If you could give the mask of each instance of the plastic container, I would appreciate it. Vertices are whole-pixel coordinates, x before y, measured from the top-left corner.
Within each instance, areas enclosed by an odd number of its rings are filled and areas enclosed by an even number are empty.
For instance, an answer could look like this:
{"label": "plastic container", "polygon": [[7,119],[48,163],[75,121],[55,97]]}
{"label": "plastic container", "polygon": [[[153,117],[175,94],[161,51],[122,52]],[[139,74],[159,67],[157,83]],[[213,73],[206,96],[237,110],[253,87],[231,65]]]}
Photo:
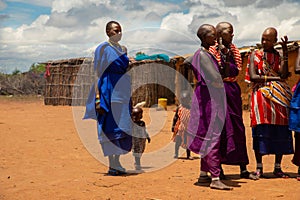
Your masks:
{"label": "plastic container", "polygon": [[166,110],[167,110],[167,99],[165,98],[159,98],[158,101],[158,107],[160,107]]}

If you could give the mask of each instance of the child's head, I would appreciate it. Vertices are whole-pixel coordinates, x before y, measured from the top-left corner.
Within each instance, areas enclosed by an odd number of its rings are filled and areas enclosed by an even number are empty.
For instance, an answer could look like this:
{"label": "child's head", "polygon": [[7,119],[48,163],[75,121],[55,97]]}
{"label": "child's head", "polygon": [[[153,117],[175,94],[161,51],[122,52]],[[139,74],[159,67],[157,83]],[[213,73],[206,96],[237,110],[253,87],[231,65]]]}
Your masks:
{"label": "child's head", "polygon": [[183,90],[181,94],[180,100],[180,104],[185,107],[189,108],[190,107],[190,103],[191,99],[190,92],[186,90]]}
{"label": "child's head", "polygon": [[136,107],[132,109],[132,119],[135,123],[136,122],[142,119],[143,115],[143,111],[141,107]]}

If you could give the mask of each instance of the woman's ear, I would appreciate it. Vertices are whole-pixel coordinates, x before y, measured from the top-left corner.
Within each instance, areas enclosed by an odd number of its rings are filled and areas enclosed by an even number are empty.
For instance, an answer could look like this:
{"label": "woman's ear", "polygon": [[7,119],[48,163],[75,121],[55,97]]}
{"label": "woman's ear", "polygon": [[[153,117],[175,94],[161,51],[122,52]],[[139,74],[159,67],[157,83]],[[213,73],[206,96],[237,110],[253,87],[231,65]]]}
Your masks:
{"label": "woman's ear", "polygon": [[106,30],[106,33],[109,38],[111,36],[110,32],[110,28],[109,30]]}

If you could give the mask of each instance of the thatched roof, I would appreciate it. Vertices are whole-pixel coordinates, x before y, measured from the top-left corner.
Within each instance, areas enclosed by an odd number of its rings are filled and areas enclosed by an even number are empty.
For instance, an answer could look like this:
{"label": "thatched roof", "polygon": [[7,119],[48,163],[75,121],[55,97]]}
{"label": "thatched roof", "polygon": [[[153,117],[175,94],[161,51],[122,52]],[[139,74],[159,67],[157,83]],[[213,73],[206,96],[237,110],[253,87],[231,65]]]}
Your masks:
{"label": "thatched roof", "polygon": [[[256,49],[261,48],[261,44],[256,44],[256,46],[251,46],[241,47],[239,48],[240,52],[242,55],[248,53],[253,50]],[[298,49],[300,44],[300,43],[299,39],[298,41],[289,41],[287,45],[288,49],[288,51],[293,51]],[[276,42],[275,49],[281,50],[282,48],[280,44]]]}
{"label": "thatched roof", "polygon": [[76,65],[81,64],[85,62],[91,62],[92,60],[92,58],[90,57],[81,57],[77,58],[64,59],[58,60],[50,60],[45,62],[41,62],[40,64],[44,64],[57,65],[67,64],[68,65]]}

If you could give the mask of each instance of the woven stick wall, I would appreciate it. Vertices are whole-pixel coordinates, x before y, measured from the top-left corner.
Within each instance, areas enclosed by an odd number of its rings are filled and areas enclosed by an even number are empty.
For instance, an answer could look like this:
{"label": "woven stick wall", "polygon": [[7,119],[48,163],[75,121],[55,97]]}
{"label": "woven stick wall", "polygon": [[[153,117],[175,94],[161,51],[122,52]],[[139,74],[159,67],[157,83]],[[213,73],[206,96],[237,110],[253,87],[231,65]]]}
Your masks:
{"label": "woven stick wall", "polygon": [[178,104],[181,96],[181,92],[184,90],[186,90],[190,92],[190,94],[193,94],[193,87],[195,83],[195,79],[193,73],[190,62],[185,62],[185,59],[188,59],[189,55],[185,56],[176,56],[173,58],[175,61],[174,60],[176,71],[180,73],[176,73],[175,80],[175,91],[176,99],[175,103]]}
{"label": "woven stick wall", "polygon": [[48,64],[50,64],[49,70],[51,75],[47,77],[44,100],[45,105],[85,105],[89,90],[94,77],[93,72],[92,62],[91,58],[78,58],[74,59],[63,60],[53,61],[49,61]]}
{"label": "woven stick wall", "polygon": [[175,68],[173,62],[167,62],[160,60],[145,60],[143,61],[135,62],[130,65],[130,71],[132,86],[132,97],[133,105],[142,101],[146,101],[145,107],[150,107],[158,103],[158,98],[168,98],[168,104],[173,104],[175,95],[174,93],[175,85],[174,83],[175,79]]}
{"label": "woven stick wall", "polygon": [[[96,79],[93,69],[93,63],[91,58],[79,58],[77,59],[60,60],[48,62],[50,65],[50,75],[47,79],[46,83],[44,101],[45,105],[76,105],[84,106],[86,102],[90,88]],[[153,105],[158,103],[158,98],[168,98],[168,104],[173,104],[175,101],[175,75],[176,77],[175,60],[168,62],[160,60],[146,60],[131,63],[129,72],[132,80],[132,96],[133,104],[143,101],[146,101],[146,107],[150,107]]]}

